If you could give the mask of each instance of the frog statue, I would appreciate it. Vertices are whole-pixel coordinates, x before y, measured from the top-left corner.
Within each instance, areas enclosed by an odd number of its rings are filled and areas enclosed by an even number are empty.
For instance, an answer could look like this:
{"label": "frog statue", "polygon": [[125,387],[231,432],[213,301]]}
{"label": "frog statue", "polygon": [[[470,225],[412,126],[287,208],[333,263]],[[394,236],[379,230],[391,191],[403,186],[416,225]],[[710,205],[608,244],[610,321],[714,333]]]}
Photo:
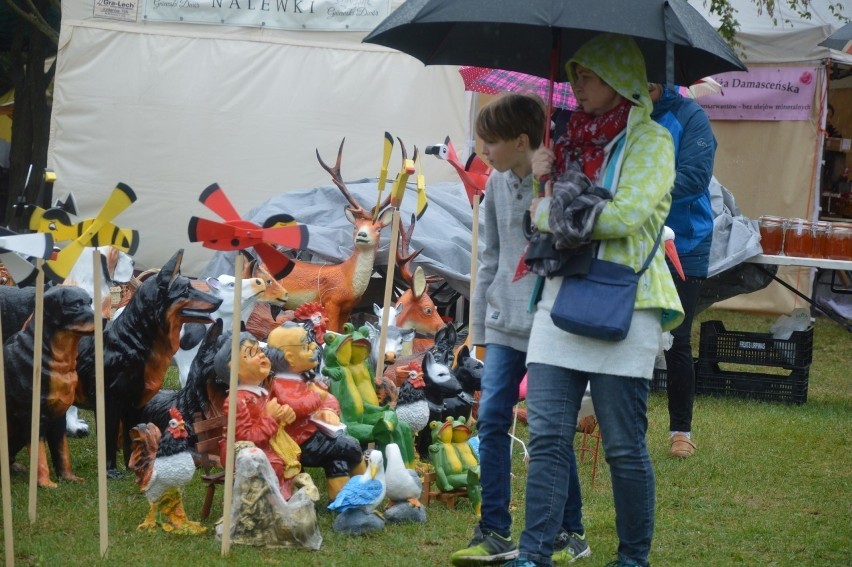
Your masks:
{"label": "frog statue", "polygon": [[429,447],[430,458],[436,474],[436,483],[441,492],[448,492],[460,488],[467,488],[469,498],[477,515],[480,516],[481,504],[480,471],[479,460],[469,443],[471,435],[471,429],[466,424],[466,420],[463,416],[456,419],[449,417],[443,422],[433,421],[428,425],[432,431],[433,444]]}
{"label": "frog statue", "polygon": [[[347,427],[347,433],[359,441],[363,445],[373,441],[382,452],[388,443],[395,443],[400,447],[406,467],[412,468],[414,461],[413,437],[410,429],[406,423],[399,421],[394,410],[387,406],[380,405],[373,383],[372,374],[369,364],[370,343],[368,339],[359,333],[343,334],[329,331],[324,334],[324,347],[323,352],[324,362],[321,372],[330,379],[330,390],[340,404],[341,420]],[[346,329],[352,331],[352,326],[347,323]]]}

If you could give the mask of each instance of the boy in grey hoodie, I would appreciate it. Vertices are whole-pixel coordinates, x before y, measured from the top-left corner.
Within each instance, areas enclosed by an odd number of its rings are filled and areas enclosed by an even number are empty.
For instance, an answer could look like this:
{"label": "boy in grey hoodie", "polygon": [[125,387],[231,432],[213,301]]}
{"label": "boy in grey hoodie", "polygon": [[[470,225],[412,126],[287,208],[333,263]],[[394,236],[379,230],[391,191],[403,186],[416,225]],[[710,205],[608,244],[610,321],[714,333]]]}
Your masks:
{"label": "boy in grey hoodie", "polygon": [[[476,122],[476,132],[483,142],[483,155],[494,170],[488,179],[483,203],[484,227],[484,246],[478,271],[471,318],[474,344],[486,346],[486,352],[477,425],[479,440],[482,499],[481,518],[468,547],[451,554],[452,564],[458,566],[500,563],[516,558],[518,551],[511,537],[510,490],[510,428],[521,382],[526,372],[525,360],[532,320],[529,305],[536,275],[525,273],[522,257],[527,241],[524,235],[523,218],[533,197],[532,155],[541,144],[547,122],[542,102],[534,97],[508,93],[481,109]],[[554,562],[565,562],[590,554],[581,520],[580,488],[575,463],[573,459],[569,475],[576,500],[566,504],[562,528],[554,543]]]}

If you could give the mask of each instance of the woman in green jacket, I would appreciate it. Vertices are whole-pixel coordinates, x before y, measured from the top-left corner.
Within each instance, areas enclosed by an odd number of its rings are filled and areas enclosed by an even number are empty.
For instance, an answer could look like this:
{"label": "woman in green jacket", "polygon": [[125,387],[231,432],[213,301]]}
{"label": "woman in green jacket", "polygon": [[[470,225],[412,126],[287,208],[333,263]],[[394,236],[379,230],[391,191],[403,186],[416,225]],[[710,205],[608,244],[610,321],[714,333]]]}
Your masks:
{"label": "woman in green jacket", "polygon": [[[648,393],[662,331],[674,328],[684,316],[660,246],[639,282],[630,331],[625,339],[616,342],[585,337],[563,331],[554,325],[549,314],[563,278],[556,276],[546,280],[534,319],[527,359],[528,373],[527,407],[530,430],[530,462],[526,491],[526,526],[520,540],[520,553],[515,565],[551,565],[552,546],[568,491],[565,475],[583,393],[589,383],[612,481],[619,546],[615,566],[647,565],[654,525],[655,479],[646,444]],[[580,48],[567,65],[567,72],[582,110],[572,114],[566,134],[557,142],[555,150],[542,148],[533,157],[533,175],[549,175],[558,185],[567,172],[605,190],[612,196],[599,211],[589,236],[598,243],[596,257],[632,267],[637,272],[654,247],[669,211],[674,175],[674,154],[670,133],[650,119],[652,104],[649,96],[643,56],[632,38],[602,33]],[[552,208],[563,202],[547,196],[532,203],[531,212],[537,230],[554,233],[558,242],[564,216]]]}

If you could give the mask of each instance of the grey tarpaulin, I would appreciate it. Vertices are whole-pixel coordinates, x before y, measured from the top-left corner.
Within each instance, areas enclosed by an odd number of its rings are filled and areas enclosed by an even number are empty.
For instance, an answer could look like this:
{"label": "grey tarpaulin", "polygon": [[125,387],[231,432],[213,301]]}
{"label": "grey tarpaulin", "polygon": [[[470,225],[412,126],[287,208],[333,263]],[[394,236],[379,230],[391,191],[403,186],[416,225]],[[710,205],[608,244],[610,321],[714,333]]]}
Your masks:
{"label": "grey tarpaulin", "polygon": [[[471,206],[460,181],[427,185],[428,206],[421,219],[417,221],[411,237],[410,252],[423,248],[423,252],[414,260],[414,264],[422,267],[427,275],[433,274],[443,277],[452,289],[468,298],[470,281],[472,222]],[[353,227],[344,216],[344,208],[349,204],[337,187],[331,185],[307,189],[289,191],[266,201],[250,211],[245,218],[259,224],[272,215],[286,212],[308,227],[309,239],[308,249],[313,255],[312,262],[339,263],[349,256],[353,247],[352,235]],[[377,180],[359,180],[346,184],[353,197],[367,209],[372,209],[377,200]],[[220,252],[215,254],[202,273],[201,278],[233,273],[234,252]],[[409,184],[402,202],[400,220],[402,226],[409,227],[417,200],[416,188]],[[386,266],[391,228],[387,227],[382,232],[381,244],[375,262],[377,266]],[[390,180],[383,193],[383,198],[389,194],[392,185]],[[220,220],[211,212],[206,218]],[[480,216],[480,236],[484,232]]]}

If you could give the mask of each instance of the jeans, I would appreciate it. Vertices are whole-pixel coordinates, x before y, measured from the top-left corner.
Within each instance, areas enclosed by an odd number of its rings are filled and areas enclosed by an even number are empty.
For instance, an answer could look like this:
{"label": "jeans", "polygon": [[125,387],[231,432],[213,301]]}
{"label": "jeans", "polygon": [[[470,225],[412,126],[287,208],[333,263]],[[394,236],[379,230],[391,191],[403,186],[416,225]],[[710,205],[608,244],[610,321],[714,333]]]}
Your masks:
{"label": "jeans", "polygon": [[666,384],[668,399],[668,408],[670,420],[670,431],[690,432],[695,398],[695,378],[691,339],[692,324],[699,298],[701,286],[705,278],[689,277],[684,281],[677,276],[672,276],[685,314],[683,322],[672,331],[673,341],[671,348],[665,352],[666,366]]}
{"label": "jeans", "polygon": [[654,528],[655,494],[655,478],[646,443],[647,421],[647,403],[651,380],[588,373],[542,364],[530,364],[527,389],[528,422],[530,429],[530,457],[526,493],[526,526],[521,536],[519,557],[546,566],[551,565],[552,545],[562,519],[565,501],[571,497],[571,488],[565,480],[565,471],[570,470],[578,411],[588,382],[590,386],[607,462],[610,468],[619,542],[618,556],[621,561],[646,565]]}
{"label": "jeans", "polygon": [[[511,463],[509,431],[513,420],[513,407],[517,404],[519,387],[526,371],[526,353],[502,345],[490,344],[487,349],[481,384],[481,396],[479,404],[477,427],[480,444],[479,448],[482,498],[480,528],[484,533],[491,531],[505,537],[510,537],[512,520],[509,510],[511,491]],[[561,524],[565,531],[583,533],[581,493],[573,449],[569,454],[568,475],[572,497],[566,501],[564,517]],[[552,549],[555,532],[549,543]],[[572,429],[576,428],[576,417]]]}

